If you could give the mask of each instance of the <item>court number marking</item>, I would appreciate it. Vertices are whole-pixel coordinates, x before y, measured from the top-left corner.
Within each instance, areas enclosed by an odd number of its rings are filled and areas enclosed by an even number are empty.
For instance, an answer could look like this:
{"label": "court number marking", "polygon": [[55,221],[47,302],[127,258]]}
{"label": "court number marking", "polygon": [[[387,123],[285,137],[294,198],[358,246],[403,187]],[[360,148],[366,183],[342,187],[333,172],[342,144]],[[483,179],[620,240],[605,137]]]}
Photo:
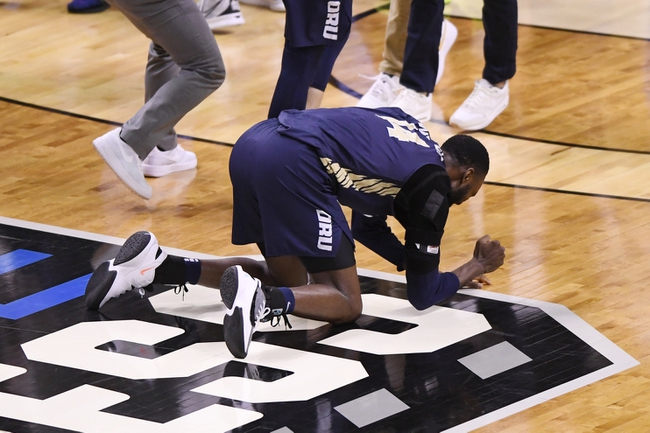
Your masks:
{"label": "court number marking", "polygon": [[[223,342],[196,343],[153,359],[100,350],[95,348],[110,341],[124,340],[142,344],[152,345],[181,334],[183,329],[135,320],[83,322],[22,344],[25,355],[31,360],[136,380],[148,380],[189,377],[233,360]],[[90,385],[83,385],[43,401],[0,392],[0,416],[63,428],[91,432],[96,430],[98,425],[117,431],[134,431],[137,427],[149,431],[181,431],[191,425],[191,431],[204,431],[193,426],[204,424],[213,431],[226,431],[259,419],[263,414],[252,410],[214,405],[162,424],[101,412],[105,408],[129,399],[128,395]],[[197,387],[191,391],[251,403],[264,403],[309,400],[367,377],[367,372],[359,361],[313,353],[254,341],[250,347],[246,363],[285,370],[293,373],[268,383],[240,377],[227,376]],[[404,300],[378,295],[364,295],[364,314],[412,323],[418,326],[396,335],[364,330],[347,331],[321,341],[321,343],[351,350],[378,354],[431,352],[489,329],[489,324],[481,314],[439,307],[418,312]],[[71,420],[61,416],[59,402],[74,403],[83,414]],[[0,365],[0,381],[22,373],[12,366]]]}

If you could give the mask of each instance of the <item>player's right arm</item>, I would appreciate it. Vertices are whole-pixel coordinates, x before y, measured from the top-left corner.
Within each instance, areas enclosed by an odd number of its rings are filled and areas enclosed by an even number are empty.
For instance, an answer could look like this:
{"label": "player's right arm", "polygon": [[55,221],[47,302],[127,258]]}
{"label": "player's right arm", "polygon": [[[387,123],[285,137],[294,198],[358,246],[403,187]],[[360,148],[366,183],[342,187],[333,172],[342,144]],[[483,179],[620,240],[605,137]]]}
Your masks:
{"label": "player's right arm", "polygon": [[473,258],[453,271],[457,276],[461,287],[465,286],[477,278],[481,282],[489,282],[485,279],[484,274],[492,272],[500,267],[504,263],[505,255],[505,249],[498,240],[491,240],[489,236],[485,235],[476,242]]}

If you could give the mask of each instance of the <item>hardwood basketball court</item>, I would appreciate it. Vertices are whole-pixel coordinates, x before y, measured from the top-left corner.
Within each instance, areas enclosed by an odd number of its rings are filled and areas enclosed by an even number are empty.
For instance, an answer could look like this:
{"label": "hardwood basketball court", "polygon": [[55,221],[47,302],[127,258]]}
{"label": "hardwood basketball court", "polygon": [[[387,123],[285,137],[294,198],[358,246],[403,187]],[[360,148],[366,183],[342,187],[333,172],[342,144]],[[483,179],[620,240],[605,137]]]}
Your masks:
{"label": "hardwood basketball court", "polygon": [[[518,71],[511,83],[510,106],[484,131],[473,133],[490,151],[492,166],[485,186],[474,199],[452,210],[443,243],[442,268],[448,271],[467,259],[477,238],[488,233],[506,246],[506,264],[492,275],[484,294],[462,293],[444,304],[452,310],[484,314],[492,329],[450,347],[417,355],[382,354],[321,343],[342,333],[329,326],[255,335],[259,357],[247,364],[224,361],[190,372],[181,362],[169,368],[192,383],[144,377],[147,373],[98,371],[38,352],[40,343],[76,352],[64,343],[95,334],[82,328],[100,323],[116,332],[94,352],[128,354],[147,370],[172,356],[185,356],[201,343],[221,356],[218,318],[180,313],[178,307],[205,308],[200,287],[190,291],[186,300],[167,301],[163,287],[149,299],[119,298],[104,317],[87,317],[77,290],[96,259],[109,256],[120,242],[138,229],[154,231],[162,246],[198,255],[256,255],[256,248],[230,245],[231,191],[226,167],[232,144],[245,129],[265,118],[279,68],[284,15],[243,5],[245,24],[215,35],[227,65],[226,83],[177,125],[184,147],[198,153],[199,169],[151,180],[153,199],[143,201],[126,189],[91,147],[92,140],[129,118],[143,103],[143,73],[148,41],[114,9],[94,15],[68,15],[63,1],[0,2],[0,263],[1,399],[0,430],[19,432],[83,431],[83,417],[69,425],[74,413],[94,413],[111,432],[112,422],[127,419],[145,431],[166,422],[165,431],[201,431],[208,419],[231,419],[217,410],[239,409],[252,418],[236,431],[302,431],[277,411],[294,414],[306,431],[437,431],[454,428],[484,432],[614,431],[639,433],[648,430],[650,397],[650,322],[648,318],[650,262],[650,2],[520,2]],[[453,0],[446,12],[460,32],[433,97],[439,109],[426,125],[440,143],[457,131],[445,122],[470,92],[482,69],[482,23],[476,19],[482,2]],[[334,357],[351,382],[297,404],[252,402],[264,391],[220,397],[210,383],[218,378],[241,377],[269,383],[299,377],[299,365],[268,365],[267,348],[279,346],[297,355]],[[381,57],[387,2],[357,0],[353,32],[333,71],[337,86],[327,87],[324,107],[352,106],[371,83]],[[535,401],[501,416],[484,419],[490,389],[442,378],[429,369],[481,383],[466,356],[494,346],[508,351],[505,359],[531,358],[490,386],[500,393],[511,390]],[[532,365],[540,360],[531,355],[549,350],[541,336],[507,331],[504,327],[523,324],[558,330],[563,342],[586,339],[589,347],[568,353],[565,363],[585,368],[582,378],[620,365],[619,369],[588,380],[567,376],[571,389],[540,379]],[[359,245],[358,266],[363,269],[365,293],[400,300],[403,275]],[[71,300],[18,318],[8,317],[19,300],[63,284]],[[367,310],[357,327],[397,335],[418,329],[405,316],[388,317]],[[366,396],[396,414],[367,424],[353,421]],[[3,263],[20,250],[52,257],[15,269]],[[154,341],[130,341],[121,323],[133,332],[152,333]],[[38,418],[45,408],[63,413],[60,423]],[[498,302],[512,302],[511,315],[501,316]],[[358,362],[375,382],[361,379]],[[537,315],[548,308],[560,319]],[[578,329],[562,321],[574,315]],[[365,305],[380,309],[371,296]],[[90,407],[69,406],[80,399]],[[163,325],[150,332],[148,324]]]}

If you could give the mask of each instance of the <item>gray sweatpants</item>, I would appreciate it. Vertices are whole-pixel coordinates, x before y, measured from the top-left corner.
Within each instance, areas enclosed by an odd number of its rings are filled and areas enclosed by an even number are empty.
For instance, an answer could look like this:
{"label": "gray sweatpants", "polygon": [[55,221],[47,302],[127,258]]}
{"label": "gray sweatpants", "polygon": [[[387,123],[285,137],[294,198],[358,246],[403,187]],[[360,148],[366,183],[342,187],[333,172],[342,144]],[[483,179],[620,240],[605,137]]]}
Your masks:
{"label": "gray sweatpants", "polygon": [[181,118],[221,86],[225,78],[225,68],[219,48],[212,33],[194,0],[106,0],[112,5],[119,9],[136,27],[152,41],[145,73],[145,104],[137,113],[122,126],[121,137],[143,160],[157,146],[164,150],[171,150],[177,146],[176,133],[173,128]]}

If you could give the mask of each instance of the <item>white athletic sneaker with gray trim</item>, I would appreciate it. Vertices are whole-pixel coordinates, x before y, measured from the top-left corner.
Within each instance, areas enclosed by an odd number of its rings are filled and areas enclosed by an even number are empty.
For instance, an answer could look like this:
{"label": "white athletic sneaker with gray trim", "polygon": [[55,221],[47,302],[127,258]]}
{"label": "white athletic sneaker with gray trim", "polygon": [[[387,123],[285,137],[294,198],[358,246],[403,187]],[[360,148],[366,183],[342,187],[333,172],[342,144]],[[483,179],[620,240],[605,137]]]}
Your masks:
{"label": "white athletic sneaker with gray trim", "polygon": [[269,8],[271,10],[277,12],[285,12],[286,10],[285,6],[282,0],[239,0],[244,4],[252,5],[257,6]]}
{"label": "white athletic sneaker with gray trim", "polygon": [[197,167],[197,158],[195,154],[182,148],[180,144],[173,149],[168,151],[162,151],[156,147],[152,151],[142,163],[142,170],[144,175],[150,177],[162,177],[174,172],[189,170]]}
{"label": "white athletic sneaker with gray trim", "polygon": [[391,76],[385,73],[381,73],[375,77],[374,76],[375,81],[366,93],[362,97],[356,105],[358,107],[372,108],[389,107],[396,98],[398,94],[404,87],[400,85],[398,75]]}
{"label": "white athletic sneaker with gray trim", "polygon": [[239,2],[238,0],[199,0],[198,5],[199,9],[204,16],[211,30],[216,30],[225,27],[234,26],[244,24],[245,21],[241,12]]}
{"label": "white athletic sneaker with gray trim", "polygon": [[155,270],[166,258],[167,254],[159,248],[157,239],[152,233],[145,231],[139,231],[130,236],[125,242],[114,259],[103,263],[94,271],[86,286],[85,297],[87,309],[96,310],[103,306],[107,301],[135,288],[144,288],[151,284],[155,275]]}
{"label": "white athletic sneaker with gray trim", "polygon": [[260,281],[247,273],[237,264],[228,268],[224,273],[220,282],[220,290],[222,299],[227,309],[224,319],[224,339],[231,354],[237,358],[245,358],[253,335],[259,321],[270,313],[270,309],[266,305],[266,299]]}
{"label": "white athletic sneaker with gray trim", "polygon": [[416,92],[412,89],[404,88],[399,94],[395,100],[391,105],[393,107],[398,107],[408,114],[420,121],[427,121],[431,119],[432,107],[432,93],[427,94]]}
{"label": "white athletic sneaker with gray trim", "polygon": [[449,122],[451,125],[455,125],[465,130],[479,130],[488,126],[500,113],[504,111],[509,102],[509,86],[507,81],[502,89],[492,85],[485,79],[475,80],[475,86],[473,91],[470,95],[456,111],[452,115]]}
{"label": "white athletic sneaker with gray trim", "polygon": [[152,190],[145,179],[141,167],[141,161],[135,151],[120,138],[120,134],[121,128],[117,128],[92,141],[95,148],[109,166],[126,186],[138,195],[146,199],[150,198],[152,194]]}

